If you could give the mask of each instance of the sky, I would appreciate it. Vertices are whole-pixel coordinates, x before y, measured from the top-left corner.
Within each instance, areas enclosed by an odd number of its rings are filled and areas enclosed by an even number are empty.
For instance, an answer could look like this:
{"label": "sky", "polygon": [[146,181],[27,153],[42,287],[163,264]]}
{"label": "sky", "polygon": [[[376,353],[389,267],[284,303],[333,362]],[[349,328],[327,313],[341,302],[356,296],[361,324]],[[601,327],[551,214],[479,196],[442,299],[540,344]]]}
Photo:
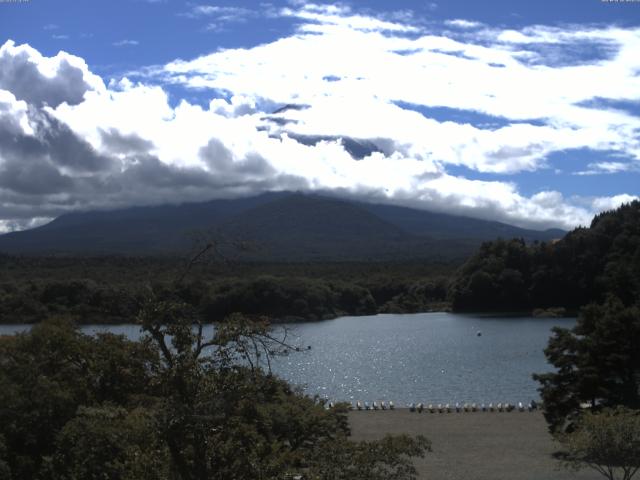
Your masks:
{"label": "sky", "polygon": [[381,1],[309,3],[303,0],[198,2],[171,0],[136,0],[90,1],[0,0],[0,232],[32,228],[67,212],[231,198],[281,190],[313,192],[494,220],[535,229],[589,225],[592,216],[640,196],[640,1],[591,0]]}

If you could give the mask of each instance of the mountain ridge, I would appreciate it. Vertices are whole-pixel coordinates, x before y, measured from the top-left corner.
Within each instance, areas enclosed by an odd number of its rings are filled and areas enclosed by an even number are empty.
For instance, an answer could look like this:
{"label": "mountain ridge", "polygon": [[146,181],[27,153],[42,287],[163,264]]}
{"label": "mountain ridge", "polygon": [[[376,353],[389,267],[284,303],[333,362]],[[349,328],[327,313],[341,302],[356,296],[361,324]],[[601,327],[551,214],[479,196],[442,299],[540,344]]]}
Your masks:
{"label": "mountain ridge", "polygon": [[173,205],[132,207],[114,210],[75,212],[63,215],[44,225],[28,230],[0,235],[0,252],[12,254],[57,255],[84,255],[107,254],[146,255],[183,253],[193,246],[195,237],[229,238],[249,240],[259,246],[255,251],[242,254],[245,259],[282,261],[403,260],[414,258],[448,259],[466,257],[482,242],[499,237],[507,238],[518,237],[530,242],[550,240],[565,233],[559,230],[540,231],[523,229],[503,223],[438,213],[391,205],[367,203],[322,195],[293,192],[274,192],[250,197]]}

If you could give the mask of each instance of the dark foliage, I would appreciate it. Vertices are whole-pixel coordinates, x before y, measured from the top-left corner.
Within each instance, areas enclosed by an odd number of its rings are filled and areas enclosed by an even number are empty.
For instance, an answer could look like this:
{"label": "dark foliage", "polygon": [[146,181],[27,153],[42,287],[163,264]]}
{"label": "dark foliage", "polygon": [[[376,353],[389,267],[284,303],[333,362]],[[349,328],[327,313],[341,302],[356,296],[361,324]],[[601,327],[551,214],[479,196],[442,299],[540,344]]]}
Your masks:
{"label": "dark foliage", "polygon": [[66,424],[76,416],[78,408],[83,405],[116,404],[125,405],[140,402],[150,393],[149,375],[158,367],[159,358],[147,343],[132,343],[121,337],[107,334],[91,337],[80,334],[66,319],[56,319],[34,327],[29,334],[0,338],[0,431],[3,435],[5,450],[3,460],[10,468],[14,479],[34,478],[55,451],[57,435]]}
{"label": "dark foliage", "polygon": [[591,305],[583,309],[576,326],[572,329],[555,328],[545,352],[548,360],[557,370],[551,373],[533,375],[541,384],[540,390],[544,404],[545,416],[553,433],[571,427],[584,408],[597,409],[605,407],[625,406],[634,409],[640,409],[640,307],[626,307],[619,299],[611,298],[602,305]]}
{"label": "dark foliage", "polygon": [[347,314],[358,315],[375,314],[377,310],[376,304],[369,291],[356,285],[337,281],[330,282],[306,278],[294,278],[288,279],[262,276],[249,280],[238,280],[220,285],[212,289],[211,293],[202,301],[203,318],[220,319],[234,312],[241,312],[249,314],[267,315],[279,319],[295,318],[318,320]]}
{"label": "dark foliage", "polygon": [[564,307],[574,311],[590,302],[603,302],[608,295],[614,295],[626,305],[632,304],[640,295],[640,201],[634,201],[615,210],[597,215],[593,220],[590,227],[576,229],[557,242],[525,244],[522,240],[500,240],[484,243],[476,254],[471,257],[459,271],[452,283],[449,294],[453,309],[459,311],[489,311],[528,310],[536,308]]}
{"label": "dark foliage", "polygon": [[409,457],[424,455],[430,444],[422,437],[389,437],[379,442],[359,443],[350,441],[345,404],[327,411],[321,403],[304,395],[271,374],[267,364],[270,356],[287,353],[292,348],[273,334],[266,323],[236,315],[207,338],[193,316],[193,309],[178,300],[153,292],[145,298],[137,319],[146,335],[141,342],[131,342],[121,336],[101,335],[94,337],[81,334],[66,320],[45,321],[27,333],[0,339],[0,478],[10,480],[33,478],[45,480],[82,479],[129,480],[281,479],[302,473],[306,479],[415,479],[416,472]]}
{"label": "dark foliage", "polygon": [[333,263],[324,264],[236,264],[233,271],[223,265],[204,262],[193,267],[188,279],[178,285],[173,277],[184,269],[184,262],[168,258],[110,257],[80,258],[0,257],[0,323],[34,323],[54,315],[67,315],[79,323],[129,323],[141,305],[149,278],[153,279],[153,288],[170,296],[176,296],[194,308],[202,320],[208,322],[220,321],[233,312],[269,316],[279,321],[294,320],[317,320],[344,315],[361,315],[382,312],[416,312],[445,307],[447,276],[454,267],[448,264],[384,264]]}

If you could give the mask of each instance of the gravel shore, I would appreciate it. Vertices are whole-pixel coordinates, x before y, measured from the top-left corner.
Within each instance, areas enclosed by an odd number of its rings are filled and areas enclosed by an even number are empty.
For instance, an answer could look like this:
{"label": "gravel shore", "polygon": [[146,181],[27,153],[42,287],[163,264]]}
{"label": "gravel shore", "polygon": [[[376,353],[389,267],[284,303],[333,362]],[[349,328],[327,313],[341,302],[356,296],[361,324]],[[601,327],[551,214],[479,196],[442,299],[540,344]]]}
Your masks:
{"label": "gravel shore", "polygon": [[394,411],[351,411],[349,417],[354,440],[375,440],[386,434],[424,434],[432,443],[433,452],[427,454],[424,459],[416,459],[415,464],[420,473],[420,479],[439,480],[596,480],[602,478],[596,471],[584,470],[576,473],[558,468],[558,462],[551,457],[551,453],[558,450],[558,445],[547,432],[547,426],[540,411],[531,412],[490,413],[486,412],[464,413],[424,413],[411,412],[407,409],[398,409]]}

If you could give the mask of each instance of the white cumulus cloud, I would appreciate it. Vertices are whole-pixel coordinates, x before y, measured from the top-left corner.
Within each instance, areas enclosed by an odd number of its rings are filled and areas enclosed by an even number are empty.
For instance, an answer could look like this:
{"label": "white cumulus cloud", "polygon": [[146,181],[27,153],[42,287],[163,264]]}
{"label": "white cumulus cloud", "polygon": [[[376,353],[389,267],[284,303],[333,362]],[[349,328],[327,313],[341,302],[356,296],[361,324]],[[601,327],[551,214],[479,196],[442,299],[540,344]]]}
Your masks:
{"label": "white cumulus cloud", "polygon": [[[106,82],[90,71],[82,59],[66,53],[47,58],[29,46],[8,42],[0,48],[0,187],[0,228],[24,224],[77,208],[150,204],[250,194],[268,190],[333,190],[372,200],[498,220],[529,227],[569,227],[588,223],[594,213],[630,200],[635,192],[622,192],[610,197],[580,197],[546,188],[527,196],[518,187],[518,173],[550,168],[550,155],[578,148],[621,154],[628,160],[594,162],[586,168],[596,173],[626,171],[640,162],[640,118],[608,102],[632,102],[640,100],[640,30],[611,27],[568,27],[560,33],[556,27],[533,26],[520,32],[491,28],[468,20],[454,19],[439,25],[416,25],[412,14],[374,15],[347,6],[295,2],[276,14],[296,21],[293,34],[253,47],[222,50],[193,59],[178,60]],[[192,5],[190,16],[232,22],[250,15],[237,6]],[[575,48],[592,42],[607,45],[606,56],[564,59]],[[196,91],[209,102],[170,101],[165,84]],[[453,171],[459,166],[482,176],[482,180]],[[135,44],[123,39],[122,46]]]}

